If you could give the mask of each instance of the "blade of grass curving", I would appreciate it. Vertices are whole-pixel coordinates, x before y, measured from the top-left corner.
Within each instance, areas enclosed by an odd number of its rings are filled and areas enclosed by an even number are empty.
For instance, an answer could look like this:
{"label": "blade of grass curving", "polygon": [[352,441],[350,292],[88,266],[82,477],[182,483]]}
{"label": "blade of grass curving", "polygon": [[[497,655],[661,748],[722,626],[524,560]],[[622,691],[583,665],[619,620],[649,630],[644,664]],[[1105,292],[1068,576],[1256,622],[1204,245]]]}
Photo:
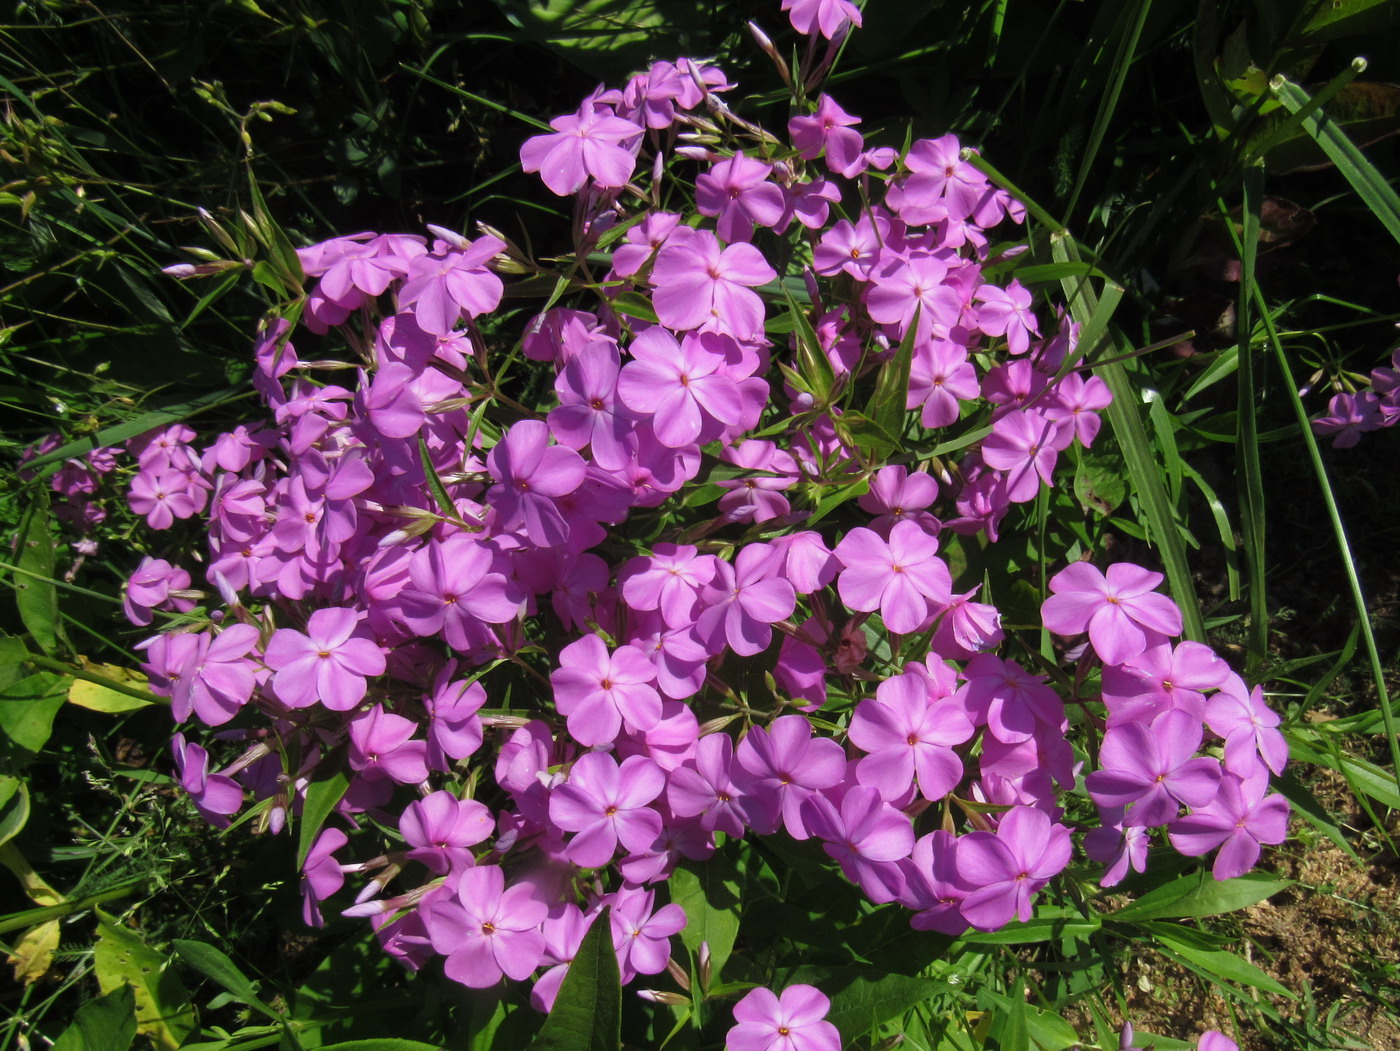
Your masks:
{"label": "blade of grass curving", "polygon": [[1119,41],[1109,73],[1107,90],[1102,97],[1081,160],[1078,173],[1064,212],[1064,223],[1068,225],[1100,150],[1109,125],[1116,110],[1143,31],[1151,4],[1150,0],[1137,0],[1122,9],[1115,31]]}
{"label": "blade of grass curving", "polygon": [[105,447],[165,425],[187,419],[201,412],[253,395],[251,387],[239,387],[225,388],[149,411],[128,421],[105,428],[91,436],[70,442],[26,464],[26,469],[37,471],[42,478],[57,471],[64,460],[83,456],[96,449]]}
{"label": "blade of grass curving", "polygon": [[1359,575],[1346,531],[1319,447],[1292,373],[1286,354],[1271,317],[1256,285],[1253,292],[1269,345],[1274,356],[1300,428],[1309,459],[1319,483],[1319,487],[1333,532],[1355,609],[1384,727],[1392,765],[1390,774],[1393,781],[1400,774],[1400,740],[1397,736],[1396,720],[1386,685],[1383,664],[1371,623]]}
{"label": "blade of grass curving", "polygon": [[[1324,151],[1371,211],[1396,240],[1400,242],[1400,198],[1388,182],[1341,129],[1325,112],[1317,111],[1306,116],[1302,125]],[[1299,113],[1312,103],[1309,95],[1300,87],[1280,75],[1270,81],[1270,91],[1293,113]],[[1365,69],[1365,60],[1357,58],[1352,64],[1355,69],[1359,63],[1358,72]]]}
{"label": "blade of grass curving", "polygon": [[1241,587],[1238,548],[1235,539],[1233,526],[1220,498],[1199,472],[1183,461],[1182,468],[1186,477],[1195,484],[1205,500],[1215,522],[1219,539],[1226,554],[1227,593],[1231,601],[1237,601],[1241,595]]}
{"label": "blade of grass curving", "polygon": [[399,63],[399,68],[407,72],[454,94],[503,113],[531,126],[551,133],[555,130],[546,123],[503,104],[473,93],[433,76],[422,69],[416,68],[406,63]]}
{"label": "blade of grass curving", "polygon": [[[1184,637],[1204,643],[1205,629],[1182,539],[1182,528],[1174,512],[1161,479],[1161,468],[1145,429],[1137,404],[1142,398],[1121,361],[1114,361],[1094,366],[1094,371],[1108,386],[1114,402],[1104,411],[1122,450],[1150,540],[1157,545],[1172,595],[1182,610]],[[1081,331],[1102,329],[1104,322],[1095,319],[1101,304],[1088,284],[1066,279],[1064,289],[1071,315],[1081,326]],[[1051,239],[1052,255],[1057,261],[1078,260],[1078,250],[1071,237],[1063,235]],[[1118,342],[1109,329],[1109,341]],[[1120,353],[1130,348],[1119,346]]]}
{"label": "blade of grass curving", "polygon": [[[1254,681],[1267,657],[1268,623],[1265,507],[1257,419],[1259,393],[1252,350],[1253,321],[1250,313],[1255,298],[1260,298],[1255,275],[1262,205],[1263,168],[1253,163],[1243,171],[1243,230],[1235,245],[1241,265],[1236,317],[1237,389],[1236,456],[1241,468],[1238,478],[1242,543],[1250,609],[1246,655],[1246,675]],[[1223,200],[1219,202],[1226,228],[1234,239],[1235,229]]]}

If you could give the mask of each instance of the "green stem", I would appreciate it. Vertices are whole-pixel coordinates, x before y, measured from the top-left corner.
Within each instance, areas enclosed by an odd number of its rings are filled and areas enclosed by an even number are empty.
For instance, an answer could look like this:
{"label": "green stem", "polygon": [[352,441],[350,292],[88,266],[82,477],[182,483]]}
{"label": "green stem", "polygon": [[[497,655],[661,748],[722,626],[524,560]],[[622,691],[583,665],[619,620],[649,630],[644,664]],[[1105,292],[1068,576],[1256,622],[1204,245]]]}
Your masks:
{"label": "green stem", "polygon": [[79,898],[66,901],[53,905],[22,911],[0,919],[0,935],[27,928],[55,919],[66,917],[112,900],[128,896],[143,884],[138,881],[114,887]]}
{"label": "green stem", "polygon": [[35,666],[99,685],[116,692],[154,704],[170,705],[170,699],[166,698],[97,673],[92,672],[37,654],[27,653],[22,660]]}

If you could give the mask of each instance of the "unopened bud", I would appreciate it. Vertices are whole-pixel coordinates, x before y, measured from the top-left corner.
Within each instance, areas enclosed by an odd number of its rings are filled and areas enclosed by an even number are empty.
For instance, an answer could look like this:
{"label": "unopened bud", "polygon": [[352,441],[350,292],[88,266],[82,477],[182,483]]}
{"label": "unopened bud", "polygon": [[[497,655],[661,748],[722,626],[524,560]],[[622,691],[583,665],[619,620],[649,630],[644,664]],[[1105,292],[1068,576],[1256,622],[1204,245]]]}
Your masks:
{"label": "unopened bud", "polygon": [[787,86],[791,87],[791,75],[788,65],[778,52],[771,40],[759,27],[755,22],[750,21],[747,25],[758,46],[774,63],[780,77]]}
{"label": "unopened bud", "polygon": [[712,957],[707,941],[702,941],[698,954],[698,969],[701,986],[704,991],[708,992],[712,981]]}
{"label": "unopened bud", "polygon": [[700,726],[699,731],[699,736],[703,737],[722,730],[740,716],[737,713],[732,715],[722,716],[708,721]]}
{"label": "unopened bud", "polygon": [[678,1006],[687,1005],[691,1002],[687,996],[671,992],[647,989],[637,990],[638,997],[651,1002],[667,1005]]}
{"label": "unopened bud", "polygon": [[439,226],[427,224],[426,228],[436,237],[461,250],[466,250],[470,244],[467,238],[463,235]]}
{"label": "unopened bud", "polygon": [[691,988],[691,984],[690,977],[684,968],[673,958],[668,958],[666,965],[666,970],[681,988],[689,992]]}

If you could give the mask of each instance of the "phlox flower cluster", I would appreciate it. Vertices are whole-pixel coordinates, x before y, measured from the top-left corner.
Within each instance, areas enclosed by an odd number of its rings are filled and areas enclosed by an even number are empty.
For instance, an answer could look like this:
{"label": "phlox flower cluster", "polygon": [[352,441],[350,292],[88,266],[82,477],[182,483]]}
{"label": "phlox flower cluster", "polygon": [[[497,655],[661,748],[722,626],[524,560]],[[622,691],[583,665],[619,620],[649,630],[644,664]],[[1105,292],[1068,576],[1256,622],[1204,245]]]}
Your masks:
{"label": "phlox flower cluster", "polygon": [[1382,366],[1372,370],[1369,385],[1353,392],[1341,392],[1330,398],[1327,414],[1312,420],[1314,434],[1331,437],[1336,448],[1349,448],[1358,444],[1362,434],[1393,426],[1400,422],[1400,348],[1392,353],[1389,366]]}
{"label": "phlox flower cluster", "polygon": [[[984,178],[951,136],[916,142],[905,155],[866,146],[854,117],[823,96],[779,138],[730,114],[720,71],[683,58],[592,96],[521,149],[522,164],[575,206],[578,255],[605,253],[607,276],[510,334],[494,317],[512,275],[545,269],[494,233],[354,234],[298,251],[311,287],[298,321],[270,320],[253,348],[266,419],[193,452],[184,428],[139,443],[130,504],[156,530],[207,507],[208,554],[199,570],[220,600],[200,630],[157,633],[142,645],[153,688],[172,697],[181,785],[217,825],[251,806],[258,830],[282,834],[334,768],[349,779],[301,867],[308,923],[351,881],[354,897],[334,907],[368,920],[385,950],[413,970],[441,956],[447,976],[474,988],[532,979],[535,1004],[547,1010],[586,929],[606,907],[623,980],[663,972],[686,915],[666,895],[672,872],[750,834],[807,841],[869,901],[904,906],[914,928],[955,934],[1030,918],[1038,895],[1067,866],[1084,823],[1066,812],[1067,794],[1083,783],[1102,817],[1084,841],[1110,885],[1144,864],[1154,837],[1193,857],[1215,851],[1218,878],[1243,873],[1283,832],[1287,806],[1267,786],[1285,759],[1275,714],[1204,645],[1179,640],[1182,619],[1154,573],[1135,565],[1075,563],[1052,578],[1043,623],[1058,636],[1089,636],[1079,670],[1103,667],[1100,767],[1084,772],[1069,737],[1101,729],[1071,716],[1043,670],[1003,653],[999,611],[955,579],[942,551],[951,532],[994,540],[1008,512],[1054,485],[1061,454],[1094,442],[1108,390],[1077,363],[1072,326],[1043,333],[1026,288],[984,278],[990,226],[1021,220],[1020,206]],[[822,994],[797,986],[749,994],[736,1008],[732,1048],[835,1048]],[[911,449],[984,426],[954,470],[925,471],[926,456],[884,457],[854,426],[865,391],[905,352],[911,383],[893,407]],[[151,560],[127,588],[133,622],[188,608],[185,571]],[[504,404],[495,383],[517,344],[549,394],[537,405]],[[829,36],[860,13],[844,2],[791,0],[793,23]],[[812,514],[834,485],[863,495],[829,518]],[[695,211],[665,214],[648,204],[678,195],[694,179]],[[735,691],[747,664],[771,671],[772,690]],[[792,270],[780,274],[764,249],[783,236],[794,244]],[[810,330],[780,323],[796,290]],[[195,727],[215,729],[213,751],[243,750],[220,766]]]}

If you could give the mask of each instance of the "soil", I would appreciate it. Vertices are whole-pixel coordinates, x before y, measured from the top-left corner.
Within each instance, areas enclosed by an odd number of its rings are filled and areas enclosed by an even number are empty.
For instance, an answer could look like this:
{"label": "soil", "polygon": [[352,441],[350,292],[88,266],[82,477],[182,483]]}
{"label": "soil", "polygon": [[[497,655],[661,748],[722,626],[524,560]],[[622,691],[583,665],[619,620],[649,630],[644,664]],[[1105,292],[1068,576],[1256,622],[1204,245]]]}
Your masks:
{"label": "soil", "polygon": [[[1353,847],[1365,861],[1361,865],[1302,821],[1295,819],[1295,837],[1282,847],[1264,855],[1259,868],[1296,881],[1296,885],[1272,899],[1211,923],[1212,929],[1228,931],[1225,922],[1236,924],[1237,952],[1299,996],[1296,1000],[1263,994],[1284,1019],[1307,1030],[1312,1047],[1400,1049],[1400,889],[1400,863],[1378,829],[1362,830],[1369,820],[1359,812],[1342,809],[1355,802],[1343,778],[1329,770],[1296,769],[1332,814],[1342,813],[1346,830],[1354,832]],[[1148,952],[1131,961],[1125,979],[1130,1019],[1139,1030],[1188,1039],[1212,1027],[1232,1035],[1237,1030],[1226,1001],[1206,982],[1160,955]],[[1263,1032],[1241,1017],[1238,1035],[1242,1051],[1266,1051],[1297,1043],[1299,1033]],[[1391,817],[1386,835],[1400,836],[1400,820]]]}

